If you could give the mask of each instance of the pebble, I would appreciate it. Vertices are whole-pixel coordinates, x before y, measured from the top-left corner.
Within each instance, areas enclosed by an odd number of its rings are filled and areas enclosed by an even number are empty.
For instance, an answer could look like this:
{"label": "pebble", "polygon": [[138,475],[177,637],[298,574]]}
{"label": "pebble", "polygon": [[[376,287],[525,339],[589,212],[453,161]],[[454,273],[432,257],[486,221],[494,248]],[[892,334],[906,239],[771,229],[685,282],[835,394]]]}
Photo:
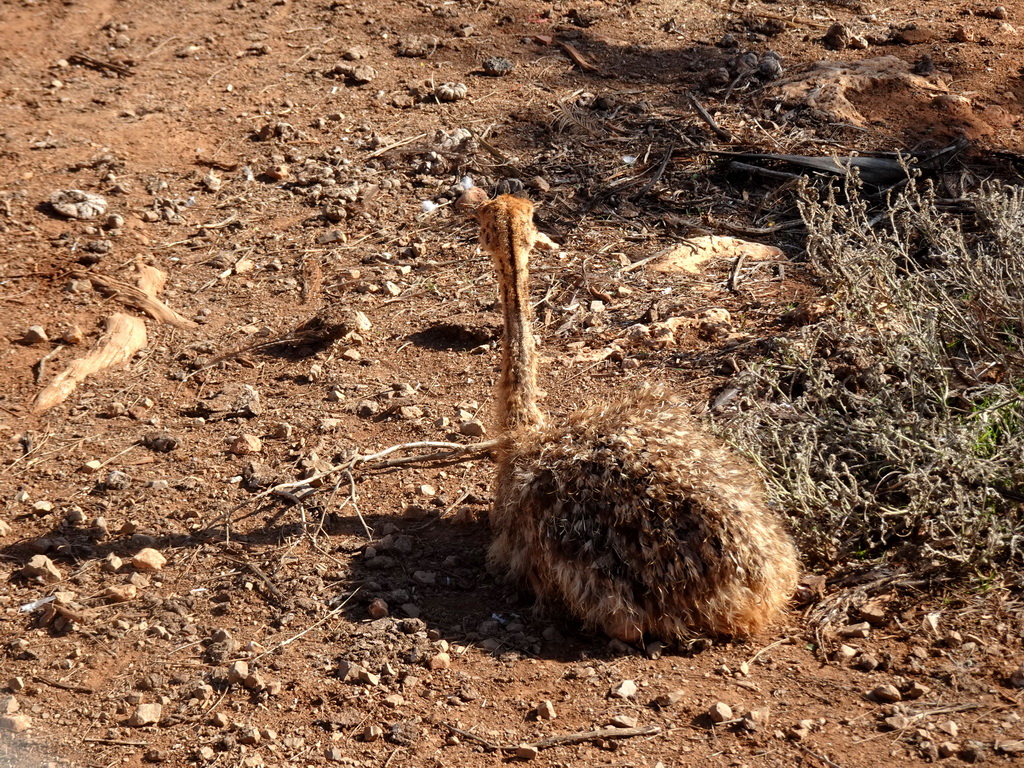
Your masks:
{"label": "pebble", "polygon": [[853,624],[839,628],[837,633],[840,637],[847,638],[865,638],[869,637],[871,628],[869,622],[860,622],[862,623]]}
{"label": "pebble", "polygon": [[940,757],[945,759],[956,755],[960,750],[959,745],[948,741],[938,744],[938,752]]}
{"label": "pebble", "polygon": [[143,759],[147,762],[151,762],[155,763],[164,762],[171,760],[174,754],[172,750],[154,748],[148,750],[144,755]]}
{"label": "pebble", "polygon": [[654,704],[663,709],[676,705],[684,697],[684,692],[680,690],[676,690],[660,695],[654,699]]}
{"label": "pebble", "polygon": [[245,434],[234,438],[229,438],[229,450],[232,454],[239,455],[249,455],[261,452],[262,448],[262,442],[258,436]]}
{"label": "pebble", "polygon": [[361,735],[362,742],[373,742],[379,740],[383,735],[383,730],[379,726],[371,724],[365,727]]}
{"label": "pebble", "polygon": [[26,577],[37,579],[40,583],[49,584],[58,582],[63,578],[60,571],[49,558],[44,555],[36,555],[30,559],[24,567],[22,572]]}
{"label": "pebble", "polygon": [[135,711],[127,721],[126,724],[130,727],[141,727],[158,723],[160,720],[162,712],[162,705],[158,703],[146,703],[138,705]]}
{"label": "pebble", "polygon": [[107,200],[98,194],[75,189],[68,189],[55,191],[51,196],[49,201],[54,210],[66,217],[75,219],[90,220],[98,218],[106,212]]}
{"label": "pebble", "polygon": [[875,700],[890,703],[902,701],[902,696],[899,690],[894,686],[890,684],[885,684],[877,686],[869,693]]}
{"label": "pebble", "polygon": [[417,583],[423,586],[433,586],[436,582],[436,576],[435,572],[429,571],[415,571],[413,575],[413,580]]}
{"label": "pebble", "polygon": [[161,453],[168,453],[174,450],[178,447],[179,443],[178,439],[174,436],[167,432],[159,431],[157,432],[150,432],[143,436],[143,445],[153,451]]}
{"label": "pebble", "polygon": [[380,598],[376,598],[369,604],[368,609],[371,618],[376,619],[387,617],[389,614],[389,607],[386,601]]}
{"label": "pebble", "polygon": [[51,512],[54,507],[53,503],[47,500],[41,500],[34,503],[32,506],[33,511],[37,513],[44,514]]}
{"label": "pebble", "polygon": [[553,703],[549,700],[543,700],[537,707],[537,715],[539,719],[546,720],[551,720],[556,719],[557,715]]}
{"label": "pebble", "polygon": [[730,706],[722,702],[717,702],[709,709],[708,714],[713,723],[722,723],[733,719],[733,712]]}
{"label": "pebble", "polygon": [[102,484],[103,488],[107,490],[113,490],[118,491],[128,489],[131,485],[131,477],[126,473],[119,470],[112,470],[107,475]]}
{"label": "pebble", "polygon": [[165,557],[157,550],[150,548],[144,548],[133,557],[131,562],[134,567],[139,570],[149,572],[158,572],[162,570],[167,561]]}
{"label": "pebble", "polygon": [[440,652],[432,657],[428,662],[428,666],[432,671],[445,670],[449,669],[451,666],[451,656],[446,652]]}
{"label": "pebble", "polygon": [[229,683],[243,683],[250,675],[249,665],[246,661],[240,660],[232,663],[228,671],[228,679]]}
{"label": "pebble", "polygon": [[16,733],[21,733],[31,728],[32,723],[30,717],[23,715],[4,715],[0,717],[0,731],[4,731]]}
{"label": "pebble", "polygon": [[49,338],[42,326],[34,325],[28,328],[22,338],[22,343],[28,345],[42,343],[49,341]]}
{"label": "pebble", "polygon": [[856,657],[859,652],[856,648],[843,644],[839,648],[836,652],[836,660],[840,662],[848,662]]}
{"label": "pebble", "polygon": [[991,12],[991,17],[998,20],[1004,20],[1009,18],[1009,14],[1006,8],[1000,5],[995,7]]}
{"label": "pebble", "polygon": [[20,708],[19,702],[15,696],[4,696],[0,698],[0,715],[15,714]]}
{"label": "pebble", "polygon": [[636,718],[625,714],[619,714],[612,717],[608,722],[609,725],[618,728],[635,728],[638,722]]}
{"label": "pebble", "polygon": [[474,419],[472,420],[465,421],[460,424],[459,430],[462,435],[472,437],[483,437],[486,433],[486,429],[483,423],[480,420]]}
{"label": "pebble", "polygon": [[743,718],[741,724],[743,729],[750,732],[754,732],[766,726],[769,720],[769,711],[766,709],[754,709],[747,713]]}
{"label": "pebble", "polygon": [[520,744],[516,750],[516,757],[523,760],[531,760],[535,758],[539,755],[539,750],[537,747],[527,744]]}
{"label": "pebble", "polygon": [[955,739],[959,734],[959,728],[956,722],[951,720],[947,720],[937,725],[938,730],[939,730],[951,737]]}
{"label": "pebble", "polygon": [[129,601],[133,599],[137,596],[137,588],[133,583],[120,586],[110,586],[101,594],[108,602],[115,603],[120,603]]}
{"label": "pebble", "polygon": [[105,571],[111,573],[116,573],[123,565],[123,561],[120,557],[113,553],[109,553],[103,562],[102,566]]}
{"label": "pebble", "polygon": [[12,528],[8,523],[1,519],[0,520],[0,539],[9,535],[13,532]]}
{"label": "pebble", "polygon": [[14,693],[18,693],[22,691],[26,688],[26,683],[23,677],[13,677],[6,681],[6,688]]}
{"label": "pebble", "polygon": [[609,695],[612,698],[628,699],[634,697],[638,690],[636,683],[632,680],[626,679],[617,684],[610,690]]}
{"label": "pebble", "polygon": [[1024,688],[1024,662],[1022,662],[1020,666],[1009,676],[1009,681],[1012,686],[1018,688]]}

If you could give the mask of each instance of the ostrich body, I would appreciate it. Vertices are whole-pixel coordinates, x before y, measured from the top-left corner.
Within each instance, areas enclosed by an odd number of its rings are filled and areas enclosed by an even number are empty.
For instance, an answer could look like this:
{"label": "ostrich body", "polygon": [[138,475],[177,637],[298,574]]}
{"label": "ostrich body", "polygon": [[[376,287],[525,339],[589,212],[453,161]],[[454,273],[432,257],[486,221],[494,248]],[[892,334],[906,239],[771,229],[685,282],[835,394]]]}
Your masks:
{"label": "ostrich body", "polygon": [[629,643],[650,635],[670,641],[698,634],[748,636],[763,628],[786,603],[795,589],[798,571],[797,551],[781,520],[765,504],[763,487],[756,471],[719,440],[701,430],[681,403],[652,389],[576,412],[559,424],[547,424],[536,404],[536,349],[532,330],[528,284],[528,256],[534,244],[553,245],[533,227],[533,203],[504,194],[478,208],[482,247],[492,255],[498,275],[504,323],[501,372],[497,392],[498,423],[502,435],[494,503],[490,515],[493,540],[488,556],[490,566],[531,589],[541,604],[563,606],[586,625]]}

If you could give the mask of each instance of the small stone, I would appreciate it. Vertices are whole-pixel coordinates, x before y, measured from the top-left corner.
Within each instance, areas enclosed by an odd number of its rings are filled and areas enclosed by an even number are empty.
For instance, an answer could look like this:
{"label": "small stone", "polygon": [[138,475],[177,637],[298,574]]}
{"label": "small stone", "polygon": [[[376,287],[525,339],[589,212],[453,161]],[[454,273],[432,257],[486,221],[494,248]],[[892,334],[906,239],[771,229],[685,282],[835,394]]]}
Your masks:
{"label": "small stone", "polygon": [[18,693],[22,691],[26,688],[26,683],[23,677],[11,677],[6,683],[7,689],[14,693]]}
{"label": "small stone", "polygon": [[1019,667],[1010,674],[1009,681],[1012,686],[1018,688],[1024,688],[1024,662]]}
{"label": "small stone", "polygon": [[959,745],[948,741],[938,744],[938,754],[943,759],[955,756],[960,750]]}
{"label": "small stone", "polygon": [[484,425],[480,420],[474,419],[460,423],[459,430],[462,435],[472,437],[483,437],[486,433],[486,429]]}
{"label": "small stone", "polygon": [[634,697],[638,690],[636,683],[633,680],[627,679],[613,686],[608,695],[612,698],[628,699]]}
{"label": "small stone", "polygon": [[768,724],[769,718],[769,713],[767,709],[753,709],[744,716],[741,723],[743,729],[750,732],[754,732],[763,728]]}
{"label": "small stone", "polygon": [[890,730],[901,731],[910,728],[913,724],[913,719],[909,717],[901,715],[895,715],[884,718],[883,722]]}
{"label": "small stone", "polygon": [[103,468],[103,462],[97,459],[93,459],[86,462],[78,468],[77,472],[84,474],[92,474],[99,471]]}
{"label": "small stone", "polygon": [[886,623],[886,614],[883,606],[878,603],[867,603],[857,608],[857,617],[871,624],[880,625]]}
{"label": "small stone", "polygon": [[[955,42],[965,43],[970,42],[974,39],[972,32],[962,25],[958,25],[953,31],[952,38]],[[940,756],[941,754],[942,745],[940,745]]]}
{"label": "small stone", "polygon": [[34,325],[28,328],[22,338],[22,343],[28,345],[43,343],[49,341],[49,338],[42,326]]}
{"label": "small stone", "polygon": [[837,633],[840,637],[847,638],[866,638],[870,636],[870,625],[867,621],[855,624],[845,626],[838,629]]}
{"label": "small stone", "polygon": [[844,644],[839,647],[835,655],[836,660],[842,663],[847,662],[856,657],[859,652],[856,648]]}
{"label": "small stone", "polygon": [[733,720],[733,712],[730,706],[722,702],[717,702],[709,709],[708,714],[713,723],[721,723]]}
{"label": "small stone", "polygon": [[378,674],[369,672],[368,670],[360,666],[357,673],[357,678],[359,681],[372,686],[378,686],[382,677]]}
{"label": "small stone", "polygon": [[868,672],[874,671],[876,669],[880,666],[880,661],[873,655],[869,653],[863,653],[856,659],[856,666],[863,671]]}
{"label": "small stone", "polygon": [[81,344],[85,338],[83,331],[79,326],[73,325],[62,332],[60,339],[63,343],[73,345]]}
{"label": "small stone", "polygon": [[997,738],[993,745],[996,752],[1002,754],[1013,754],[1018,755],[1024,753],[1024,740],[1003,740]]}
{"label": "small stone", "polygon": [[331,762],[348,762],[348,759],[343,749],[332,747],[326,749],[324,753],[326,759]]}
{"label": "small stone", "polygon": [[243,683],[249,677],[250,671],[248,662],[241,660],[232,663],[228,671],[228,679],[229,683]]}
{"label": "small stone", "polygon": [[0,715],[15,714],[20,708],[19,703],[15,696],[4,696],[0,698]]}
{"label": "small stone", "polygon": [[931,692],[931,688],[916,681],[913,681],[903,692],[903,698],[908,700],[920,698]]}
{"label": "small stone", "polygon": [[895,686],[888,684],[884,684],[878,686],[872,690],[870,694],[877,701],[892,703],[902,701],[902,696],[900,692]]}
{"label": "small stone", "polygon": [[544,720],[553,720],[557,717],[553,703],[549,700],[544,700],[536,708],[538,718]]}
{"label": "small stone", "polygon": [[52,511],[54,507],[53,503],[47,500],[41,500],[32,504],[33,511],[39,514],[47,514]]}
{"label": "small stone", "polygon": [[133,599],[137,596],[137,588],[133,583],[120,586],[112,586],[107,588],[102,594],[103,598],[112,603],[118,603],[127,602]]}
{"label": "small stone", "polygon": [[664,709],[676,705],[684,696],[684,691],[676,690],[658,696],[654,700],[654,704],[660,708]]}
{"label": "small stone", "polygon": [[161,453],[168,453],[174,450],[178,447],[179,443],[176,437],[167,432],[158,431],[148,433],[143,436],[143,445],[153,451]]}
{"label": "small stone", "polygon": [[0,731],[5,731],[15,733],[20,733],[30,729],[32,725],[31,718],[25,715],[4,715],[0,717]]}
{"label": "small stone", "polygon": [[36,555],[29,560],[22,570],[22,572],[26,577],[35,579],[41,583],[46,584],[50,584],[58,582],[63,578],[60,571],[49,558],[44,555]]}
{"label": "small stone", "polygon": [[451,668],[451,658],[449,654],[445,652],[440,652],[432,657],[428,662],[428,666],[432,671],[445,670]]}
{"label": "small stone", "polygon": [[403,406],[398,409],[398,417],[404,420],[415,420],[423,417],[424,413],[421,407],[413,405],[414,406]]}
{"label": "small stone", "polygon": [[423,586],[432,586],[436,584],[436,573],[431,571],[415,571],[413,575],[413,580],[417,583]]}
{"label": "small stone", "polygon": [[493,77],[504,76],[510,74],[514,68],[514,63],[510,60],[504,57],[489,57],[483,61],[482,65],[484,73]]}
{"label": "small stone", "polygon": [[162,712],[162,705],[158,703],[147,703],[145,704],[139,704],[134,712],[125,724],[131,727],[141,727],[158,723],[160,720]]}
{"label": "small stone", "polygon": [[955,739],[959,734],[959,728],[956,722],[951,720],[947,720],[937,725],[937,729]]}
{"label": "small stone", "polygon": [[4,520],[0,519],[0,539],[10,535],[13,531],[13,528]]}
{"label": "small stone", "polygon": [[143,757],[143,761],[154,763],[166,762],[172,759],[174,752],[168,749],[153,748],[148,750],[147,750]]}
{"label": "small stone", "polygon": [[212,715],[210,719],[210,724],[218,728],[222,728],[226,727],[230,724],[230,720],[226,713],[219,712]]}
{"label": "small stone", "polygon": [[383,737],[383,730],[379,726],[371,724],[365,727],[361,735],[362,742],[373,742],[378,740]]}
{"label": "small stone", "polygon": [[264,172],[266,176],[275,181],[282,181],[286,179],[290,176],[290,166],[284,163],[279,163],[269,166]]}
{"label": "small stone", "polygon": [[206,762],[211,762],[216,758],[216,754],[212,747],[208,746],[203,746],[198,751],[198,755],[200,759]]}
{"label": "small stone", "polygon": [[636,718],[625,714],[618,714],[609,719],[609,725],[618,728],[635,728],[638,722]]}
{"label": "small stone", "polygon": [[803,724],[811,721],[799,721],[801,722],[790,727],[786,732],[786,737],[791,740],[796,741],[800,741],[805,740],[810,733],[811,728]]}
{"label": "small stone", "polygon": [[165,557],[157,550],[150,548],[144,548],[137,553],[132,559],[131,563],[137,570],[148,572],[158,572],[162,570],[167,561]]}
{"label": "small stone", "polygon": [[405,703],[404,697],[397,693],[395,694],[391,694],[385,697],[384,703],[393,708],[397,708],[401,706]]}
{"label": "small stone", "polygon": [[990,14],[992,18],[999,20],[1004,20],[1009,18],[1009,14],[1006,8],[1000,5],[993,8]]}
{"label": "small stone", "polygon": [[104,489],[109,490],[119,491],[128,489],[131,485],[131,477],[125,472],[118,470],[112,470],[107,475],[102,484]]}
{"label": "small stone", "polygon": [[389,615],[389,607],[386,601],[380,598],[376,598],[369,604],[368,609],[371,618],[376,619],[384,618]]}
{"label": "small stone", "polygon": [[524,760],[531,760],[535,758],[539,755],[539,750],[537,747],[527,744],[522,744],[517,747],[515,754],[517,758]]}
{"label": "small stone", "polygon": [[236,455],[248,455],[261,452],[262,448],[262,444],[261,439],[253,435],[245,434],[229,440],[229,452]]}

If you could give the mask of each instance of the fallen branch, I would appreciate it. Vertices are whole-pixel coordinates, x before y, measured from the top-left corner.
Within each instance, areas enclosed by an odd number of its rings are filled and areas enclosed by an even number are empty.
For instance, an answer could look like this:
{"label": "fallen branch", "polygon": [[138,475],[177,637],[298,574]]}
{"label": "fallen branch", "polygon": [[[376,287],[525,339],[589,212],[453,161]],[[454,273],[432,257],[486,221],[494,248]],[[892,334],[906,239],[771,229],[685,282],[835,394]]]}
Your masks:
{"label": "fallen branch", "polygon": [[599,67],[592,64],[583,57],[576,48],[569,43],[559,40],[553,41],[570,57],[572,61],[584,71],[590,73],[596,73],[600,71]]}
{"label": "fallen branch", "polygon": [[64,401],[84,379],[93,374],[113,366],[126,364],[134,354],[146,346],[148,340],[145,324],[140,318],[116,312],[106,320],[106,330],[92,350],[84,356],[71,362],[68,367],[54,378],[36,397],[31,410],[35,414],[40,414]]}
{"label": "fallen branch", "polygon": [[[502,439],[496,438],[490,440],[469,444],[433,441],[421,441],[395,445],[375,453],[363,455],[357,454],[349,458],[344,462],[307,478],[281,483],[263,491],[215,518],[204,530],[208,530],[222,520],[229,518],[237,511],[268,496],[273,495],[288,497],[292,489],[308,486],[332,475],[342,472],[351,473],[357,466],[372,471],[423,462],[457,462],[492,451],[500,445]],[[434,448],[433,452],[405,457],[385,458],[398,451],[419,449]],[[364,525],[369,536],[369,530],[364,521]],[[354,485],[354,477],[349,481]]]}
{"label": "fallen branch", "polygon": [[544,738],[535,742],[510,745],[497,744],[475,734],[445,723],[449,730],[461,736],[472,740],[494,751],[514,752],[523,747],[533,748],[539,750],[570,744],[575,744],[598,740],[617,739],[656,735],[662,732],[661,726],[649,726],[633,728],[610,728],[566,734]]}
{"label": "fallen branch", "polygon": [[708,125],[718,138],[726,142],[733,142],[733,135],[719,126],[713,117],[703,106],[692,93],[688,95],[691,104],[701,117]]}
{"label": "fallen branch", "polygon": [[38,682],[63,690],[85,694],[92,694],[95,692],[92,688],[59,682],[39,675],[34,675],[33,679]]}
{"label": "fallen branch", "polygon": [[131,306],[139,309],[157,321],[181,328],[194,328],[197,324],[182,316],[154,296],[162,287],[167,278],[164,273],[151,267],[140,267],[139,288],[112,278],[92,273],[76,272],[76,276],[88,279],[101,290]]}

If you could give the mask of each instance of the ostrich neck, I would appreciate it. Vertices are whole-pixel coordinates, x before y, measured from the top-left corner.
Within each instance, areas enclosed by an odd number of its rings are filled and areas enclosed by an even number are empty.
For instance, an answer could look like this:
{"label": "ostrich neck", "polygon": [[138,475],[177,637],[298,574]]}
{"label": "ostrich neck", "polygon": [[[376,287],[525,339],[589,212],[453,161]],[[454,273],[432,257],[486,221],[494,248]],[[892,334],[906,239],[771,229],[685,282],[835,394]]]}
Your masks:
{"label": "ostrich neck", "polygon": [[529,275],[524,244],[511,238],[510,259],[503,265],[506,271],[501,282],[501,300],[504,316],[504,326],[501,373],[499,383],[499,421],[504,431],[541,423],[541,415],[536,405],[536,373],[537,355],[531,320],[531,308],[529,300]]}

